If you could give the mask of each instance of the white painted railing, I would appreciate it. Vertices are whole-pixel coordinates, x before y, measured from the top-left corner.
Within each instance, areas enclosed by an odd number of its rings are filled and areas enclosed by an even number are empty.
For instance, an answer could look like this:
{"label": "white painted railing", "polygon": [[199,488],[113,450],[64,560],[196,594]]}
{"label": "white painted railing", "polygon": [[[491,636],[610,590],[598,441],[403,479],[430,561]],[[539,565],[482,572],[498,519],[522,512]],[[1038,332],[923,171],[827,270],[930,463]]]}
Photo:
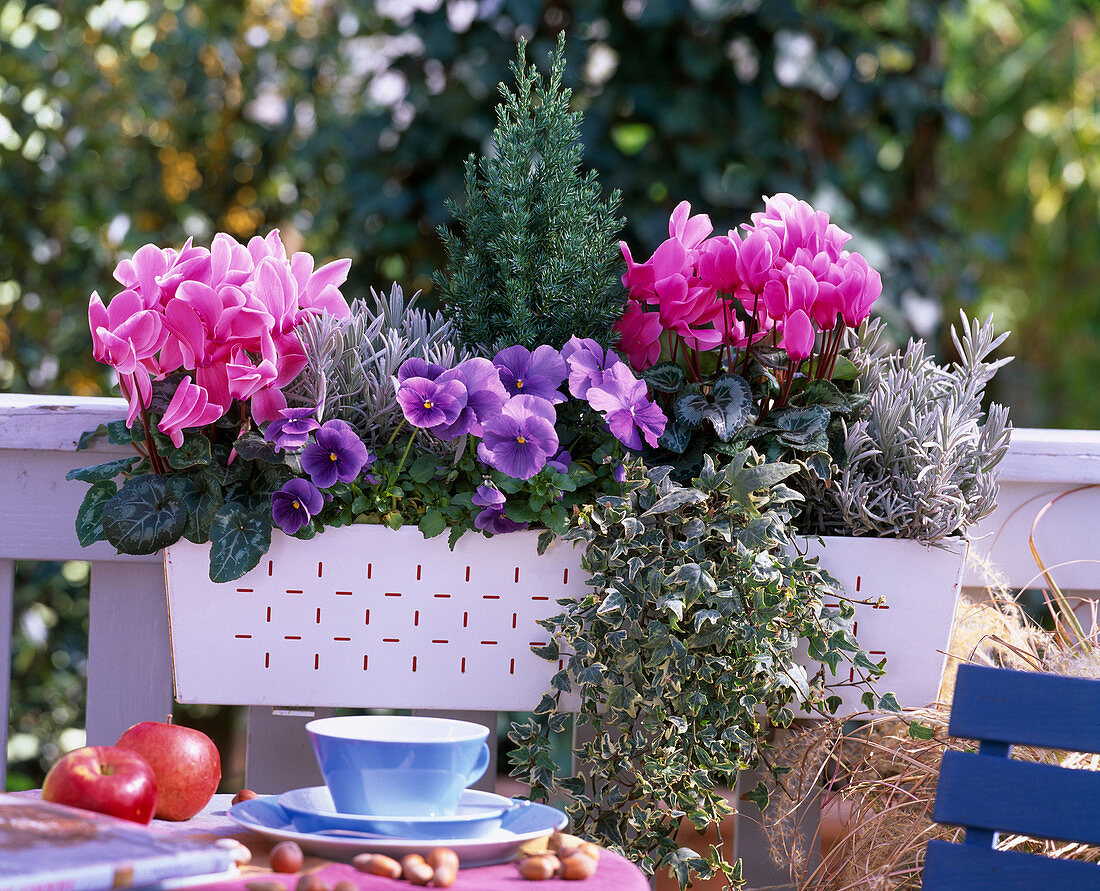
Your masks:
{"label": "white painted railing", "polygon": [[[67,471],[129,452],[106,444],[78,454],[75,445],[83,432],[124,416],[123,400],[0,395],[0,478],[5,482],[0,505],[0,712],[8,714],[14,560],[88,560],[92,563],[87,703],[87,736],[90,744],[111,744],[128,725],[140,720],[163,720],[172,707],[172,682],[163,571],[160,556],[134,557],[119,555],[105,542],[83,549],[75,538],[74,519],[86,486],[64,480]],[[1044,560],[1065,590],[1100,591],[1100,565],[1088,561],[1097,557],[1095,517],[1100,516],[1100,488],[1087,488],[1100,482],[1100,431],[1019,430],[1014,431],[1011,449],[1001,468],[1000,508],[973,533],[972,550],[1003,572],[1010,587],[1036,586],[1037,569],[1027,545],[1035,517],[1060,494],[1071,492],[1048,509],[1034,535]],[[270,709],[249,709],[246,782],[252,788],[271,791],[320,782],[301,725],[307,717],[274,715]],[[0,727],[0,751],[6,751],[7,726]],[[967,584],[980,584],[980,578],[970,570]],[[481,713],[492,724],[494,713]]]}

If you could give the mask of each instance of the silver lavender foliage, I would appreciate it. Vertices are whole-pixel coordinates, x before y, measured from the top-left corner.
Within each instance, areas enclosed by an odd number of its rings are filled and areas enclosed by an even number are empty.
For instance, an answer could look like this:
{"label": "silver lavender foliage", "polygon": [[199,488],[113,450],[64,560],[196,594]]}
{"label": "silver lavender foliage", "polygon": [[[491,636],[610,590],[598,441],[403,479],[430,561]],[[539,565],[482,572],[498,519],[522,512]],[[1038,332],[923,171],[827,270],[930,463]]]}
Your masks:
{"label": "silver lavender foliage", "polygon": [[903,352],[881,348],[882,324],[864,324],[852,359],[860,369],[859,389],[871,396],[864,417],[846,430],[847,464],[827,491],[850,534],[914,539],[930,544],[960,534],[993,511],[996,503],[996,467],[1009,449],[1010,431],[1007,408],[993,403],[985,413],[981,405],[986,385],[1010,358],[988,359],[1009,335],[995,336],[991,316],[982,325],[961,313],[961,333],[953,326],[950,333],[961,360],[946,368],[927,355],[925,342],[911,340]]}
{"label": "silver lavender foliage", "polygon": [[[407,299],[400,286],[394,283],[388,295],[371,290],[371,300],[354,300],[349,318],[341,321],[326,314],[313,317],[298,328],[309,360],[287,395],[291,404],[318,406],[321,421],[336,418],[349,422],[372,451],[388,443],[405,421],[397,400],[397,370],[408,358],[418,357],[449,368],[468,355],[455,345],[452,324],[440,313],[430,313],[416,306],[419,292]],[[450,445],[422,436],[417,444],[439,451],[441,444],[444,452],[453,450]]]}

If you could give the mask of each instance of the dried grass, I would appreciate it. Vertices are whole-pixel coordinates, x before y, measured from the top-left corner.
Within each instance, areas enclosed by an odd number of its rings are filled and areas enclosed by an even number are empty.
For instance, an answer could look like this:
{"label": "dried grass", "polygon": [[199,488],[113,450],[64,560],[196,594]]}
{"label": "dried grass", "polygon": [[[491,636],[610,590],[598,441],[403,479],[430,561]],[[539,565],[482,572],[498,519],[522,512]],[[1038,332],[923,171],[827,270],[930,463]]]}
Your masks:
{"label": "dried grass", "polygon": [[[1100,650],[1095,637],[1071,649],[1053,635],[1032,624],[1001,585],[992,584],[982,602],[960,602],[939,704],[905,713],[934,731],[932,740],[910,739],[906,723],[895,718],[874,718],[855,728],[851,719],[812,724],[792,733],[776,752],[776,763],[791,769],[764,816],[774,861],[790,866],[791,880],[800,891],[847,891],[851,889],[919,889],[925,848],[930,838],[957,839],[962,830],[936,825],[931,818],[941,757],[947,749],[964,749],[968,745],[947,735],[951,694],[958,664],[963,661],[1028,670],[1042,670],[1079,676],[1100,677]],[[798,824],[799,814],[818,811],[804,805],[817,797],[823,814],[833,814],[839,836],[820,858],[811,857],[810,845],[818,846],[818,838],[807,839]],[[1100,862],[1100,848],[1035,840],[1006,834],[999,847]],[[1057,760],[1067,766],[1100,771],[1100,756],[1022,749],[1014,748],[1014,757],[1026,760]]]}

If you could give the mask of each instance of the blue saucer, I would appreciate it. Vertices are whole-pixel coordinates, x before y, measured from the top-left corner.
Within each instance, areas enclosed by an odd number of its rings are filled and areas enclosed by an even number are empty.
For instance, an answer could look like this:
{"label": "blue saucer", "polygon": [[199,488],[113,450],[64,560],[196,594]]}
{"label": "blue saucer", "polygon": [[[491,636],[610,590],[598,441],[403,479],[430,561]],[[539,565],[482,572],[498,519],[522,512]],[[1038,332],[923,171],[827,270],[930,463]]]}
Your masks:
{"label": "blue saucer", "polygon": [[324,785],[291,790],[278,796],[277,802],[289,815],[297,831],[310,833],[334,830],[348,830],[400,839],[463,839],[484,837],[499,829],[505,814],[530,804],[479,790],[464,790],[454,815],[421,817],[348,814],[337,812],[328,788]]}
{"label": "blue saucer", "polygon": [[536,802],[507,811],[501,821],[501,826],[482,838],[403,839],[380,836],[356,836],[354,831],[336,830],[309,833],[297,830],[290,819],[290,815],[276,800],[276,796],[260,796],[231,806],[226,815],[239,825],[273,841],[294,840],[306,852],[331,859],[347,861],[364,852],[380,853],[398,859],[409,853],[427,854],[433,847],[449,847],[458,854],[462,869],[511,861],[518,854],[523,844],[565,828],[568,821],[566,815],[558,810]]}

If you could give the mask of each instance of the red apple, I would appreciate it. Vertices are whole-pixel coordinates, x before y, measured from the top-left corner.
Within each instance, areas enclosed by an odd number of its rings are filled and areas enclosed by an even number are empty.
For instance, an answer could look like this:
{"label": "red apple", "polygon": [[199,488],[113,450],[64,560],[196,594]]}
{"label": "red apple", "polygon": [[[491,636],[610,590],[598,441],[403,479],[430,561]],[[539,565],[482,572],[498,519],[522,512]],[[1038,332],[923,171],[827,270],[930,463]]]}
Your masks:
{"label": "red apple", "polygon": [[154,771],[144,758],[132,750],[111,746],[88,746],[69,752],[53,765],[45,777],[42,794],[44,800],[91,810],[147,825],[153,817],[157,803],[158,791]]}
{"label": "red apple", "polygon": [[137,752],[149,763],[156,777],[158,791],[156,818],[177,821],[187,820],[199,812],[210,800],[216,791],[221,778],[221,766],[218,750],[210,738],[199,730],[175,724],[149,721],[137,723],[124,732],[117,742],[117,746]]}

